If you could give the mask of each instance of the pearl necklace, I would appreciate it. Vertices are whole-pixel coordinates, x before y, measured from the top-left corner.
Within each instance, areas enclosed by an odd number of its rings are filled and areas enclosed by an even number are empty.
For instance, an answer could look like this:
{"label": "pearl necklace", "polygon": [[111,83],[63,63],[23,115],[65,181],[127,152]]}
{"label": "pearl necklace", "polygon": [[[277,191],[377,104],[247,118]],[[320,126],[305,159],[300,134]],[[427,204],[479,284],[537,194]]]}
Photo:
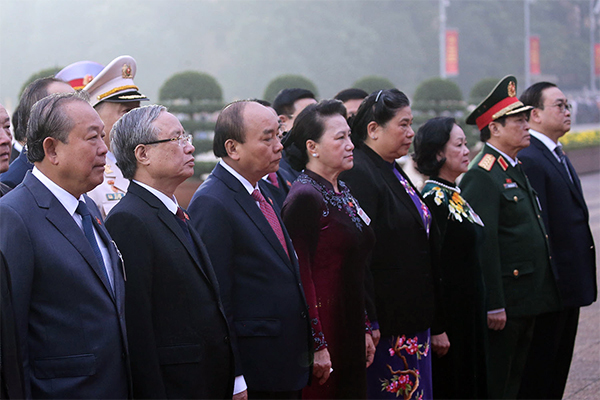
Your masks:
{"label": "pearl necklace", "polygon": [[457,192],[459,195],[461,192],[460,188],[456,187],[452,187],[437,181],[433,180],[427,180],[426,179],[425,184],[430,183],[435,184],[451,191]]}

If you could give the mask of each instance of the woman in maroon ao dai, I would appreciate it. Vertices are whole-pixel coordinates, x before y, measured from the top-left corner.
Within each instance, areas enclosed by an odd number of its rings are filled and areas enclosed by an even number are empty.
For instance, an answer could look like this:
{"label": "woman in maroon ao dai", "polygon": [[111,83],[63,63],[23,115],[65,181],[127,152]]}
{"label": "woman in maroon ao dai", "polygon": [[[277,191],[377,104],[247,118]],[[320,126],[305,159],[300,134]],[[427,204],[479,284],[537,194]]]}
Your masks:
{"label": "woman in maroon ao dai", "polygon": [[337,179],[339,173],[353,166],[353,146],[349,138],[350,131],[345,119],[345,110],[339,101],[324,101],[315,105],[308,106],[297,118],[286,142],[287,154],[293,167],[304,170],[293,185],[282,209],[283,220],[291,237],[299,260],[301,276],[308,304],[314,341],[315,359],[312,384],[303,390],[303,398],[366,398],[366,368],[372,360],[374,349],[368,319],[365,312],[365,273],[368,254],[374,243],[374,235],[369,225],[369,219],[344,183]]}

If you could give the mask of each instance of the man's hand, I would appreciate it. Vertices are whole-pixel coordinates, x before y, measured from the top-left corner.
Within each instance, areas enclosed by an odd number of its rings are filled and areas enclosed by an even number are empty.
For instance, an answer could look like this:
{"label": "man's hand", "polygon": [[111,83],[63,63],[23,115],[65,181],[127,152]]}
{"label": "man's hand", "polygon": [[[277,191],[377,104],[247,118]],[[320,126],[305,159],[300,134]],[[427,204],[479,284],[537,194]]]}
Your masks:
{"label": "man's hand", "polygon": [[371,334],[366,333],[365,336],[366,358],[366,368],[368,368],[372,363],[374,359],[375,351],[375,346]]}
{"label": "man's hand", "polygon": [[248,400],[248,397],[247,390],[245,390],[241,392],[233,395],[232,398],[232,400]]}
{"label": "man's hand", "polygon": [[488,328],[494,330],[503,330],[506,324],[507,319],[506,312],[504,311],[500,311],[502,312],[492,313],[487,315],[487,318]]}
{"label": "man's hand", "polygon": [[444,333],[437,335],[431,335],[431,346],[433,351],[438,357],[442,357],[448,353],[450,346],[450,342],[446,333]]}
{"label": "man's hand", "polygon": [[327,348],[314,352],[314,357],[313,374],[318,380],[319,384],[322,385],[326,382],[330,375],[332,366],[330,356]]}
{"label": "man's hand", "polygon": [[380,330],[378,329],[374,330],[372,330],[372,337],[373,343],[375,347],[377,346],[380,340],[381,336]]}

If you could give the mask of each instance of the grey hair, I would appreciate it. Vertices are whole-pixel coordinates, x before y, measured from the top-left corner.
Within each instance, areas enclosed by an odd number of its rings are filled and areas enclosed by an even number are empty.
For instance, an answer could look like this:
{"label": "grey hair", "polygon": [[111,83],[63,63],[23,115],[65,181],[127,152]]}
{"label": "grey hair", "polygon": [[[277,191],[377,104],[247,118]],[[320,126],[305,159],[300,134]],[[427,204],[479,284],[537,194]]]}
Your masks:
{"label": "grey hair", "polygon": [[64,105],[73,102],[82,102],[88,104],[89,97],[86,93],[80,92],[73,93],[58,93],[47,96],[38,101],[33,105],[27,125],[26,137],[27,139],[27,157],[29,161],[33,163],[42,161],[45,156],[43,145],[44,140],[49,137],[56,139],[64,143],[68,143],[68,137],[70,132],[74,126],[73,120],[68,116],[64,110]]}
{"label": "grey hair", "polygon": [[159,117],[160,113],[168,109],[161,105],[148,105],[131,110],[121,117],[114,125],[110,133],[111,139],[111,150],[115,156],[119,168],[126,179],[133,179],[137,170],[137,160],[135,154],[135,150],[138,145],[157,140],[159,131],[152,123]]}

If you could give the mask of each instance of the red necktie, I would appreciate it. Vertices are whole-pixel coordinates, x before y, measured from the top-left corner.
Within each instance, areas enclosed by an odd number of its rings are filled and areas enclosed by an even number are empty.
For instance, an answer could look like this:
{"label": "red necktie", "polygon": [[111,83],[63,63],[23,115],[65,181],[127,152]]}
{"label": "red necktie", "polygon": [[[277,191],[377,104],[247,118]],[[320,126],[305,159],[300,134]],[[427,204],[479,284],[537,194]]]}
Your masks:
{"label": "red necktie", "polygon": [[277,217],[271,205],[266,201],[261,192],[257,189],[255,189],[252,194],[252,196],[255,200],[259,202],[260,209],[269,223],[275,233],[286,253],[289,258],[289,255],[286,243],[281,226]]}
{"label": "red necktie", "polygon": [[268,178],[271,184],[278,188],[279,188],[279,182],[278,184],[277,174],[274,172],[268,174]]}

